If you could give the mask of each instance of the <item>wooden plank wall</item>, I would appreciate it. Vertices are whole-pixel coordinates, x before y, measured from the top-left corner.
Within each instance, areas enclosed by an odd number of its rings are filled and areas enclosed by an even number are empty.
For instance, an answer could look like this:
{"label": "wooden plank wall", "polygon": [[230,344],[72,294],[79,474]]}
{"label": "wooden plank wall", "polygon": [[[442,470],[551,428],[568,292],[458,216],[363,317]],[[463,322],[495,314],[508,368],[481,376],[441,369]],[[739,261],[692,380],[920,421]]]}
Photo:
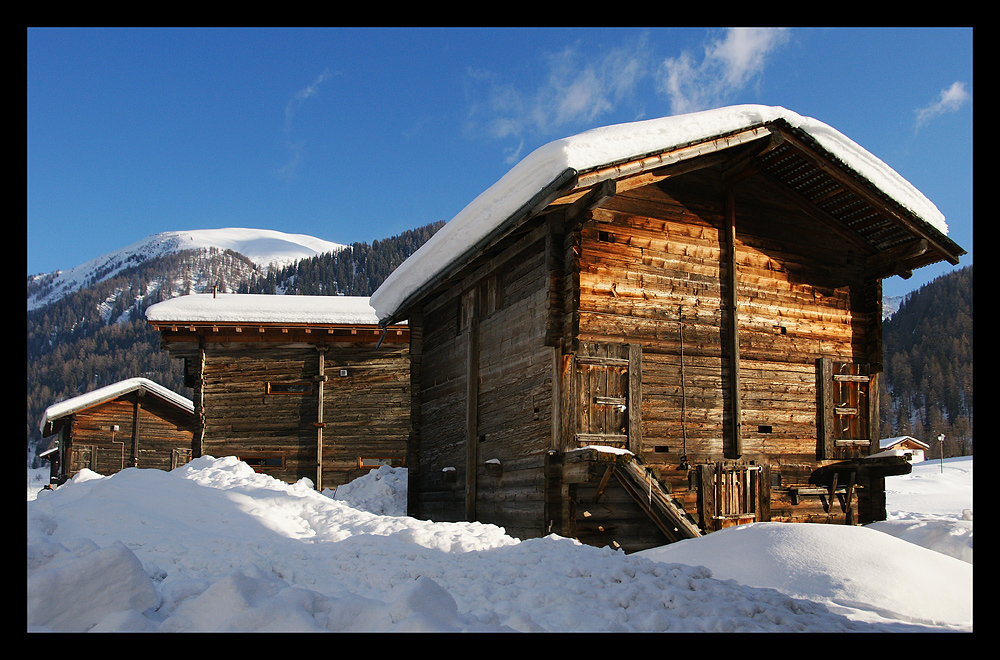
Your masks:
{"label": "wooden plank wall", "polygon": [[203,454],[217,457],[234,455],[244,459],[281,458],[281,465],[266,469],[267,474],[291,483],[302,477],[315,478],[316,454],[316,433],[312,423],[317,419],[317,397],[314,391],[309,395],[267,394],[266,382],[311,382],[318,372],[318,354],[312,346],[262,348],[258,346],[249,347],[233,344],[226,348],[216,345],[206,349],[202,388],[204,403],[204,433]]}
{"label": "wooden plank wall", "polygon": [[[544,233],[535,233],[495,260],[496,268],[487,267],[449,290],[435,304],[424,307],[420,364],[420,469],[410,488],[418,488],[419,516],[436,520],[465,520],[467,515],[466,492],[469,476],[467,446],[470,418],[474,418],[475,519],[504,526],[513,535],[524,537],[543,535],[546,529],[545,514],[546,457],[551,446],[553,349],[545,345],[547,278]],[[487,285],[499,292],[499,304],[482,309],[477,323],[469,323],[461,301]],[[476,355],[477,388],[468,389],[469,355]],[[478,398],[474,416],[469,412],[466,397],[470,391]],[[478,332],[477,350],[471,352],[472,332]],[[518,258],[505,259],[512,249]]]}
{"label": "wooden plank wall", "polygon": [[[305,476],[315,482],[317,435],[319,354],[314,344],[261,345],[235,344],[207,346],[204,376],[205,437],[203,453],[216,456],[235,455],[245,458],[281,457],[282,466],[260,466],[260,470],[291,483]],[[406,349],[387,344],[375,352],[373,344],[328,344],[324,370],[328,378],[324,386],[324,453],[323,488],[332,488],[366,474],[370,468],[361,468],[359,458],[394,458],[403,462],[408,429],[409,389]],[[309,394],[276,394],[267,392],[267,383],[311,383]],[[340,376],[341,369],[346,369],[348,375]]]}
{"label": "wooden plank wall", "polygon": [[419,447],[419,471],[409,474],[409,515],[437,521],[465,521],[466,444],[466,359],[469,343],[468,334],[459,332],[459,298],[454,294],[444,302],[423,311],[423,323],[415,330],[421,338],[419,382],[414,404],[419,416],[419,436],[411,441]]}
{"label": "wooden plank wall", "polygon": [[[66,478],[72,478],[80,467],[87,467],[108,476],[128,467],[170,470],[172,450],[178,449],[190,452],[192,445],[194,417],[183,413],[151,397],[141,397],[139,411],[138,452],[136,465],[132,461],[135,403],[137,394],[133,393],[88,409],[77,414],[69,432],[69,450],[89,445],[94,448],[87,456],[86,465],[79,465],[74,469],[70,460],[61,468]],[[119,431],[113,431],[113,425],[118,425]]]}
{"label": "wooden plank wall", "polygon": [[[625,489],[617,477],[613,475],[604,483],[600,474],[594,474],[588,481],[569,485],[568,491],[573,515],[573,536],[581,542],[599,547],[609,546],[616,549],[621,548],[631,553],[663,545],[665,541],[663,535],[648,516]],[[592,465],[592,472],[605,468],[603,464]]]}
{"label": "wooden plank wall", "polygon": [[477,520],[502,525],[511,534],[520,538],[542,535],[545,531],[545,458],[551,446],[552,374],[552,349],[544,345],[548,274],[546,269],[544,241],[536,241],[502,273],[502,304],[497,311],[483,319],[480,325],[478,431],[479,480],[477,491]]}
{"label": "wooden plank wall", "polygon": [[[692,464],[720,461],[730,456],[732,402],[728,400],[729,358],[725,304],[726,246],[721,238],[724,193],[719,172],[708,171],[622,193],[594,212],[578,233],[579,341],[638,343],[642,348],[642,459],[658,469],[667,485],[688,508],[697,503],[682,457]],[[867,334],[876,323],[870,316],[863,273],[864,258],[855,247],[784,202],[769,186],[755,186],[752,179],[736,188],[737,315],[739,323],[742,460],[771,464],[771,481],[781,487],[807,479],[817,464],[816,358],[867,361],[872,343]],[[836,519],[814,499],[793,508],[779,489],[772,504],[771,519]]]}
{"label": "wooden plank wall", "polygon": [[[348,345],[332,348],[326,353],[325,370],[328,377],[324,393],[324,487],[333,487],[367,474],[371,468],[358,466],[359,455],[369,459],[391,459],[392,465],[404,465],[406,455],[405,444],[409,429],[409,383],[407,347],[396,344],[383,344],[377,351],[370,345],[359,347]],[[341,376],[341,369],[347,370],[347,375]]]}
{"label": "wooden plank wall", "polygon": [[[579,268],[579,340],[612,343],[638,343],[642,349],[642,433],[645,451],[654,450],[679,458],[686,453],[690,461],[720,455],[724,430],[728,424],[723,384],[729,379],[723,347],[723,306],[721,286],[720,208],[684,206],[649,186],[615,198],[592,214],[593,219],[580,229]],[[680,378],[683,351],[684,380]]]}

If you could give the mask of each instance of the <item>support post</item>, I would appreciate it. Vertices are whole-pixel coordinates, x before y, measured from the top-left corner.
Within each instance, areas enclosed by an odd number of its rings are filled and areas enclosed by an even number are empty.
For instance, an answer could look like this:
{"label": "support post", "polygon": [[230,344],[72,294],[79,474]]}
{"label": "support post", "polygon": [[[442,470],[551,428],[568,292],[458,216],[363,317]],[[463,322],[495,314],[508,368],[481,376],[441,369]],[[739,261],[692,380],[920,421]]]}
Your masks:
{"label": "support post", "polygon": [[473,307],[468,332],[467,395],[467,409],[466,413],[467,427],[466,501],[465,500],[466,517],[467,521],[475,521],[477,517],[476,503],[478,494],[477,484],[479,458],[478,445],[478,412],[479,368],[479,321],[478,296],[473,291]]}
{"label": "support post", "polygon": [[325,358],[326,346],[318,346],[318,365],[317,386],[318,397],[317,410],[317,420],[316,427],[317,431],[316,444],[317,457],[316,472],[315,489],[321,492],[323,487],[323,447],[324,409],[324,384],[326,379],[325,372]]}
{"label": "support post", "polygon": [[737,280],[735,209],[735,197],[733,183],[727,183],[725,187],[724,218],[724,236],[727,274],[725,288],[727,292],[726,303],[728,310],[728,326],[730,366],[729,386],[732,405],[732,428],[731,441],[724,451],[725,457],[738,460],[742,454],[740,383],[739,325],[737,311]]}

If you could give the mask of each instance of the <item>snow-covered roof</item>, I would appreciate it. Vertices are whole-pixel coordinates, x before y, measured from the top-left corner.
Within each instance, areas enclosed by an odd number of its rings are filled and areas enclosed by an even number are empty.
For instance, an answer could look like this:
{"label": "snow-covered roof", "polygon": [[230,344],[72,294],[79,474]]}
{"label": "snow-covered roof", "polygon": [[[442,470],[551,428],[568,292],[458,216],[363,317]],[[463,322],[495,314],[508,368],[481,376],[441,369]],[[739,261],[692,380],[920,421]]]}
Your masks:
{"label": "snow-covered roof", "polygon": [[[780,120],[808,134],[822,147],[899,204],[943,234],[948,233],[944,216],[923,194],[882,161],[833,128],[817,120],[799,115],[785,108],[756,105],[739,105],[696,113],[592,129],[575,136],[554,141],[534,151],[466,207],[392,273],[370,299],[381,321],[392,317],[413,294],[471,248],[488,237],[494,229],[521,209],[540,192],[547,188],[568,170],[582,173],[646,155],[706,141],[752,127]],[[693,149],[691,156],[700,155]]]}
{"label": "snow-covered roof", "polygon": [[176,323],[262,323],[364,325],[377,325],[378,321],[368,297],[235,294],[196,294],[173,298],[149,307],[145,315],[149,322]]}
{"label": "snow-covered roof", "polygon": [[909,441],[925,449],[929,449],[930,445],[910,436],[898,436],[900,437],[886,438],[880,439],[880,449],[888,449],[903,442]]}
{"label": "snow-covered roof", "polygon": [[69,399],[51,405],[44,411],[39,426],[41,432],[46,436],[46,426],[51,422],[79,411],[118,397],[136,390],[143,390],[192,413],[194,412],[194,405],[191,400],[152,381],[144,378],[132,378],[115,383]]}

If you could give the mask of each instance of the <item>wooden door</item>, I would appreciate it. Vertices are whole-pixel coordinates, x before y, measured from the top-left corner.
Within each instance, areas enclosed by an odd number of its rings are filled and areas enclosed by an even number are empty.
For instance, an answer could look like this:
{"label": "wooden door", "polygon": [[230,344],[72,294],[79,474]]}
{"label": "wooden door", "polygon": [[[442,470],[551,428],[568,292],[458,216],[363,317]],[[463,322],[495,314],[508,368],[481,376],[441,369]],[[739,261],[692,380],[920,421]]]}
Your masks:
{"label": "wooden door", "polygon": [[619,447],[638,452],[641,435],[641,399],[640,388],[641,352],[638,346],[581,342],[579,350],[575,357],[575,378],[574,387],[575,439],[578,447],[591,444]]}
{"label": "wooden door", "polygon": [[835,361],[825,358],[817,360],[817,374],[819,454],[822,459],[837,459],[862,457],[877,451],[877,383],[875,374],[871,373],[870,365]]}

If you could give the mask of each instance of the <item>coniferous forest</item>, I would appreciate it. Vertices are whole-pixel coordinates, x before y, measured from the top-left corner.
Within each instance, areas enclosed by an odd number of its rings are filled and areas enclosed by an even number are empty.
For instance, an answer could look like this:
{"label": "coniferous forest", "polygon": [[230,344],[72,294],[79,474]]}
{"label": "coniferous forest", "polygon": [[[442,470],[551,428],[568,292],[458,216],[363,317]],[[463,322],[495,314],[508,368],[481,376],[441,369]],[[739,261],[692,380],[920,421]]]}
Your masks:
{"label": "coniferous forest", "polygon": [[[884,370],[880,400],[882,437],[912,436],[931,445],[929,457],[969,455],[973,453],[973,267],[968,266],[938,278],[908,295],[900,308],[883,326]],[[944,434],[943,448],[937,439]]]}

